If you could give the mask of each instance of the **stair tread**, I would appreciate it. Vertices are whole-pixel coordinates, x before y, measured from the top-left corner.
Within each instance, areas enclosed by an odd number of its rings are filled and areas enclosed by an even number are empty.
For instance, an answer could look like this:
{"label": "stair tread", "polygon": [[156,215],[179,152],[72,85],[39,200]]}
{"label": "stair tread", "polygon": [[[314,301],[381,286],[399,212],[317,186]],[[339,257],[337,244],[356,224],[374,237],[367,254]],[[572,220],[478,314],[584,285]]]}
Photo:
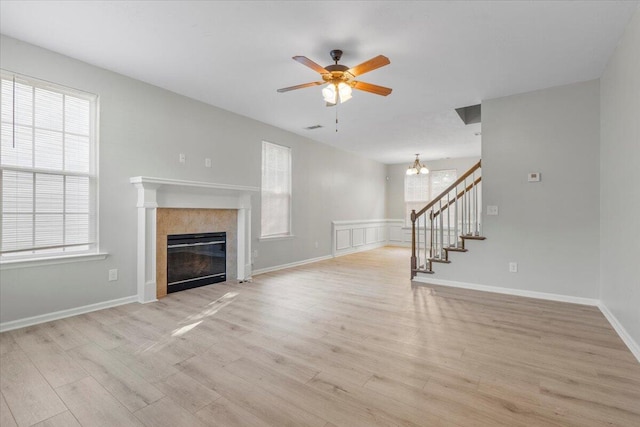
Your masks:
{"label": "stair tread", "polygon": [[466,252],[469,250],[464,248],[450,247],[444,247],[446,248],[442,248],[447,251],[460,252]]}
{"label": "stair tread", "polygon": [[487,238],[483,236],[466,235],[462,235],[459,237],[463,239],[476,240],[484,240]]}
{"label": "stair tread", "polygon": [[442,263],[451,263],[451,261],[443,259],[435,258],[429,258],[430,263],[431,262]]}
{"label": "stair tread", "polygon": [[415,273],[419,273],[431,274],[435,273],[431,270],[420,269],[416,269],[412,271]]}

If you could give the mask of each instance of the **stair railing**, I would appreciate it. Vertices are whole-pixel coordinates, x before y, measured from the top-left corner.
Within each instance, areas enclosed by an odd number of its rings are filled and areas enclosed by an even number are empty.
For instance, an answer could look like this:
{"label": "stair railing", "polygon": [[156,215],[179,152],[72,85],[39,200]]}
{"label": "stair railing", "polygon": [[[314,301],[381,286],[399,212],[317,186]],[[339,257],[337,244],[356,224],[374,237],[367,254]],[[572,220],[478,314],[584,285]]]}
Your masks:
{"label": "stair railing", "polygon": [[481,161],[479,161],[447,188],[418,212],[411,210],[412,234],[411,279],[419,272],[424,273],[433,273],[432,264],[436,262],[449,263],[448,251],[466,251],[464,244],[464,239],[482,238],[481,209]]}

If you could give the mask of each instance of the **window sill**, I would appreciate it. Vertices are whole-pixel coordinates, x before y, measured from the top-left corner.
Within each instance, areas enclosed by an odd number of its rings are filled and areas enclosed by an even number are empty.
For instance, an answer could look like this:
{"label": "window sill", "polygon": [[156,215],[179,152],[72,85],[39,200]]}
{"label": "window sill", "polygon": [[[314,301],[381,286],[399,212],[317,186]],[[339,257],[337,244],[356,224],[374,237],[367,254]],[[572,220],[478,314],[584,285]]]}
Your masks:
{"label": "window sill", "polygon": [[287,240],[295,238],[296,236],[292,234],[284,236],[262,237],[261,237],[258,239],[260,242],[265,241],[270,241]]}
{"label": "window sill", "polygon": [[109,254],[107,253],[91,253],[89,254],[82,254],[46,257],[27,259],[5,260],[0,261],[0,270],[35,267],[49,265],[62,264],[106,259]]}

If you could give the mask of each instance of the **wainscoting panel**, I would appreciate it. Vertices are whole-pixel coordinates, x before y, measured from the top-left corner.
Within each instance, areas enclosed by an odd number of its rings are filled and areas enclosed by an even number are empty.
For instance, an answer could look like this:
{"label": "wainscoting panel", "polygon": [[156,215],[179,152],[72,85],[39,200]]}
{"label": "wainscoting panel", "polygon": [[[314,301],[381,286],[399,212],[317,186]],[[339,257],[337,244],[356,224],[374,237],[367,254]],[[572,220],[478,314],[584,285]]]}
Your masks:
{"label": "wainscoting panel", "polygon": [[380,242],[386,242],[388,239],[388,235],[389,235],[388,231],[388,227],[383,226],[379,226],[377,230],[377,241]]}
{"label": "wainscoting panel", "polygon": [[351,240],[351,230],[347,229],[343,229],[341,230],[337,230],[334,234],[335,238],[335,242],[334,247],[338,250],[348,249],[352,247]]}
{"label": "wainscoting panel", "polygon": [[377,227],[370,227],[366,229],[366,244],[372,244],[377,242]]}
{"label": "wainscoting panel", "polygon": [[352,236],[352,246],[355,247],[363,245],[365,242],[364,235],[365,229],[363,228],[355,228],[351,230]]}
{"label": "wainscoting panel", "polygon": [[411,228],[405,226],[404,221],[399,221],[399,222],[391,224],[388,229],[389,235],[389,245],[407,247],[411,246]]}
{"label": "wainscoting panel", "polygon": [[[394,242],[389,238],[400,230],[402,233],[403,220],[397,219],[382,219],[378,220],[332,221],[332,256],[338,256],[358,251],[368,250],[378,247],[389,245],[401,245],[403,242]],[[410,238],[410,229],[409,231],[409,240]]]}

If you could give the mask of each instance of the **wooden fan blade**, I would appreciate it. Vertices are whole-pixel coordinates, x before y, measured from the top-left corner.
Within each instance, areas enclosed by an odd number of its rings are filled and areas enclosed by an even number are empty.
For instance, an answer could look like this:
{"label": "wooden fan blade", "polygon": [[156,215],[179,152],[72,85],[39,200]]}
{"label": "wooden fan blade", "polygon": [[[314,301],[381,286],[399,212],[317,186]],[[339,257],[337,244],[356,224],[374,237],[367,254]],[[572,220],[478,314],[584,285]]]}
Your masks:
{"label": "wooden fan blade", "polygon": [[386,57],[382,55],[379,55],[354,67],[353,67],[346,71],[351,74],[355,77],[371,71],[386,65],[390,64],[390,60]]}
{"label": "wooden fan blade", "polygon": [[308,67],[321,74],[326,74],[330,73],[326,69],[315,62],[303,56],[294,56],[292,59]]}
{"label": "wooden fan blade", "polygon": [[313,86],[326,84],[325,83],[327,82],[321,81],[317,82],[312,82],[298,85],[279,89],[277,89],[277,92],[281,93],[293,90],[300,89]]}
{"label": "wooden fan blade", "polygon": [[379,95],[385,96],[389,95],[393,89],[385,87],[372,84],[359,81],[352,86],[356,89],[372,93]]}

